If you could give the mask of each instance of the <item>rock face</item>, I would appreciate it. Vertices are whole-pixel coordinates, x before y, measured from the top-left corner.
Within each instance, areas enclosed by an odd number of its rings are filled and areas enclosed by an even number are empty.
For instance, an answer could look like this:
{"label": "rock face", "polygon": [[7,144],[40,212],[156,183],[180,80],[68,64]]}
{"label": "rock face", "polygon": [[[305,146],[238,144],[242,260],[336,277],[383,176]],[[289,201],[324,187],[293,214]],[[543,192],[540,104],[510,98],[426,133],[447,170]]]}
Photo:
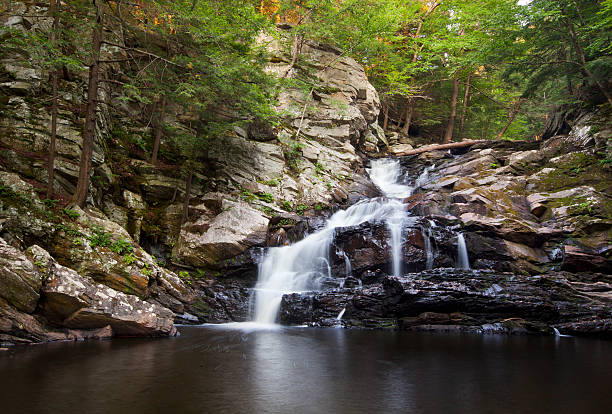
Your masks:
{"label": "rock face", "polygon": [[[275,127],[254,121],[210,142],[206,154],[194,167],[185,217],[183,213],[187,187],[180,160],[162,136],[161,164],[153,166],[148,159],[153,134],[141,105],[124,101],[112,81],[101,92],[88,208],[83,210],[67,205],[76,184],[83,118],[79,111],[62,108],[81,108],[86,80],[84,71],[61,80],[56,161],[55,200],[41,200],[46,181],[46,153],[49,143],[48,80],[40,63],[19,53],[0,56],[0,339],[4,344],[126,335],[174,335],[173,318],[185,324],[247,319],[250,292],[264,248],[295,242],[321,227],[332,209],[381,195],[365,175],[364,156],[392,155],[416,146],[415,140],[392,132],[387,138],[377,123],[381,101],[358,62],[327,46],[306,40],[295,66],[282,41],[285,34],[280,28],[278,37],[259,39],[272,55],[267,71],[288,78],[311,77],[313,89],[288,88],[279,92],[276,106],[282,117]],[[390,278],[389,229],[380,221],[337,230],[328,261],[333,279],[326,284],[330,291],[284,296],[280,318],[283,323],[334,326],[344,308],[344,326],[414,329],[456,329],[483,332],[551,332],[552,325],[566,333],[603,336],[610,335],[610,280],[604,275],[612,272],[611,128],[591,129],[596,113],[578,119],[567,135],[554,136],[543,142],[488,142],[455,152],[433,151],[401,159],[407,183],[414,184],[415,194],[402,201],[411,218],[405,222],[401,244],[404,277]],[[9,2],[11,18],[0,16],[1,26],[44,32],[50,23],[43,3]],[[434,269],[458,267],[459,233],[465,239],[473,272]],[[187,130],[183,115],[169,109],[166,122],[178,130]],[[111,80],[123,69],[120,63],[104,65],[102,77]],[[105,60],[121,60],[121,52],[104,49]]]}
{"label": "rock face", "polygon": [[25,255],[18,250],[7,244],[4,240],[0,239],[0,296],[9,304],[22,312],[30,313],[34,312],[40,296],[40,290],[42,286],[42,275],[33,263],[29,261]]}
{"label": "rock face", "polygon": [[[265,217],[261,211],[251,208],[248,204],[222,201],[222,212],[211,220],[204,215],[194,223],[187,226],[182,230],[176,247],[175,256],[181,257],[185,262],[195,266],[212,266],[223,260],[232,258],[244,252],[250,247],[264,244],[266,240],[269,219]],[[201,229],[202,234],[195,233]]]}
{"label": "rock face", "polygon": [[[149,163],[149,153],[153,132],[148,119],[141,119],[148,108],[119,99],[123,93],[112,82],[100,91],[91,184],[86,210],[67,205],[75,189],[82,141],[82,108],[88,74],[76,71],[60,79],[54,191],[56,200],[41,201],[47,178],[46,167],[50,123],[48,74],[35,59],[20,53],[7,53],[0,58],[0,238],[0,307],[3,316],[0,332],[4,341],[18,343],[122,335],[171,335],[172,312],[180,322],[193,323],[247,319],[249,287],[254,281],[263,247],[295,241],[318,226],[329,208],[377,193],[365,177],[360,154],[366,144],[383,149],[387,140],[376,122],[380,106],[378,95],[357,62],[324,45],[306,43],[299,63],[287,77],[302,76],[307,69],[316,86],[310,94],[295,88],[283,90],[276,105],[283,118],[277,127],[254,122],[210,142],[207,153],[194,168],[186,219],[182,217],[187,184],[180,168],[181,158],[163,136],[159,166]],[[11,1],[9,18],[0,15],[0,25],[23,31],[45,32],[51,26],[46,5]],[[276,40],[267,45],[272,52],[269,72],[285,73],[291,59]],[[165,122],[180,130],[188,129],[183,115],[170,108]],[[122,63],[103,64],[101,78],[113,79],[122,72]],[[113,48],[103,48],[104,60],[121,60],[125,55]],[[141,315],[130,320],[130,311]]]}
{"label": "rock face", "polygon": [[560,273],[525,277],[512,274],[483,271],[457,271],[453,269],[439,269],[400,277],[385,277],[382,282],[355,289],[340,289],[322,293],[285,295],[281,307],[281,322],[299,324],[327,325],[343,309],[342,325],[350,327],[387,328],[410,330],[463,331],[488,333],[539,334],[552,334],[555,326],[562,333],[601,336],[610,336],[609,323],[609,310],[612,303],[612,281],[608,276],[598,275],[601,292],[588,292],[583,282],[576,281],[576,276]]}
{"label": "rock face", "polygon": [[173,324],[174,314],[169,310],[157,305],[145,302],[135,296],[125,294],[81,276],[75,271],[51,262],[47,271],[46,280],[42,290],[43,298],[40,304],[42,315],[53,325],[77,329],[98,329],[109,325],[116,336],[172,336],[176,334],[176,329]]}
{"label": "rock face", "polygon": [[[599,131],[592,140],[574,138],[583,134],[573,130],[567,137],[556,137],[557,150],[551,150],[550,143],[486,143],[454,156],[442,153],[408,157],[401,161],[407,171],[405,183],[414,183],[415,194],[404,200],[405,207],[412,215],[404,223],[401,251],[405,277],[388,277],[391,267],[389,232],[384,223],[367,223],[354,228],[338,229],[330,255],[331,270],[338,283],[328,283],[332,291],[284,295],[279,318],[282,323],[338,326],[337,316],[344,308],[342,325],[348,327],[430,330],[455,330],[484,333],[551,334],[554,330],[573,335],[611,337],[609,313],[612,297],[611,271],[611,249],[612,211],[610,205],[611,171],[601,159],[601,143],[609,140],[612,130]],[[467,271],[447,268],[458,267],[459,233],[465,238],[471,267],[483,270]],[[354,278],[360,279],[364,287],[348,287]],[[565,147],[572,147],[576,152],[559,155]],[[579,123],[574,128],[583,132],[585,125]]]}

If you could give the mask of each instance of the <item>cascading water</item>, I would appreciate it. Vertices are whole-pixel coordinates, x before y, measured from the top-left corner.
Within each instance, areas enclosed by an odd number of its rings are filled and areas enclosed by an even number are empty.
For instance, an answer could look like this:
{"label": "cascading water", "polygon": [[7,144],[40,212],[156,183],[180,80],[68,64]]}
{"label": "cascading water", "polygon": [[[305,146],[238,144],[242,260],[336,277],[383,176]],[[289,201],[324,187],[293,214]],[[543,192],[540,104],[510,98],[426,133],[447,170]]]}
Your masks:
{"label": "cascading water", "polygon": [[392,257],[392,272],[393,276],[400,276],[402,263],[401,258],[402,254],[401,250],[402,246],[402,231],[407,214],[398,199],[406,198],[412,195],[414,188],[410,186],[399,183],[401,172],[400,164],[398,160],[384,159],[372,161],[371,167],[368,171],[372,181],[383,193],[386,197],[390,198],[389,202],[395,202],[397,207],[391,216],[387,218],[386,223],[391,236],[390,242]]}
{"label": "cascading water", "polygon": [[339,251],[338,250],[337,255],[344,258],[345,264],[345,275],[348,279],[348,277],[352,276],[352,268],[349,257],[348,256],[344,251]]}
{"label": "cascading water", "polygon": [[462,233],[457,234],[458,244],[458,251],[457,268],[461,269],[470,270],[469,259],[465,239]]}
{"label": "cascading water", "polygon": [[400,161],[390,160],[375,160],[368,171],[373,183],[378,186],[387,198],[366,200],[359,202],[345,210],[338,211],[327,220],[325,227],[290,246],[270,248],[259,267],[259,277],[255,289],[254,322],[261,324],[274,324],[284,294],[316,290],[320,289],[322,282],[333,277],[329,261],[329,249],[335,235],[335,229],[343,227],[353,227],[366,222],[385,221],[390,231],[394,274],[399,274],[401,269],[401,233],[406,214],[403,205],[399,200],[411,195],[413,189],[409,186],[398,183],[400,176]]}

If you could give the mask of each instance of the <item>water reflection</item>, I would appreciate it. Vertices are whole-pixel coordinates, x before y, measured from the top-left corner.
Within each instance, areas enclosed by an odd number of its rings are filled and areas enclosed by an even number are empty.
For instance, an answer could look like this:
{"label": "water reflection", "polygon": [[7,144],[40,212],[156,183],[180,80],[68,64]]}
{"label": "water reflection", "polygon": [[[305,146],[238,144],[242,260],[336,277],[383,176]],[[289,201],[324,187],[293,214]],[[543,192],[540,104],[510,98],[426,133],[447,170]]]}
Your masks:
{"label": "water reflection", "polygon": [[123,340],[74,344],[58,344],[16,349],[0,354],[0,392],[3,413],[53,412],[130,413],[138,412],[223,413],[387,413],[488,412],[503,413],[526,412],[612,412],[608,386],[612,377],[612,363],[609,357],[612,346],[609,342],[565,338],[561,339],[490,336],[463,336],[291,328],[246,331],[218,328],[182,328],[183,337],[160,340]]}

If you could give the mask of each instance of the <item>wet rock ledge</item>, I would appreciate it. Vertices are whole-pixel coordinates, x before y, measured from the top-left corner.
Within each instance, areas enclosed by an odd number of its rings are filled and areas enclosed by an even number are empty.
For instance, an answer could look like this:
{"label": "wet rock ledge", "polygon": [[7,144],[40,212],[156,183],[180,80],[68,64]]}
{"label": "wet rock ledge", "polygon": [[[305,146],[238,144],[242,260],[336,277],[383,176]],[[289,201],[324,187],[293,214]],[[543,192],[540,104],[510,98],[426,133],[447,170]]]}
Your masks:
{"label": "wet rock ledge", "polygon": [[[478,270],[460,271],[453,269],[436,269],[397,277],[386,276],[379,282],[359,287],[332,290],[325,292],[285,295],[282,300],[280,318],[283,324],[307,324],[313,326],[340,326],[354,328],[389,329],[427,331],[452,331],[482,333],[528,334],[555,334],[555,329],[562,334],[612,338],[612,276],[600,274],[583,275],[560,272],[529,276]],[[342,318],[337,319],[344,308]]]}

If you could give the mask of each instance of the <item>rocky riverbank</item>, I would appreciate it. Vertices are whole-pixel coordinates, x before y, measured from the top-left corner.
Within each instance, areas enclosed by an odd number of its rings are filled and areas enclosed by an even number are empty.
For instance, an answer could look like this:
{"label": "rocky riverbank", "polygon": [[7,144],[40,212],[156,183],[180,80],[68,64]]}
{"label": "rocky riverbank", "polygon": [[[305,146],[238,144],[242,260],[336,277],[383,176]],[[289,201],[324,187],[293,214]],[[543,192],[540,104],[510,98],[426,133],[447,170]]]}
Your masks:
{"label": "rocky riverbank", "polygon": [[[384,222],[363,224],[356,228],[339,229],[330,256],[335,275],[346,274],[346,257],[351,265],[350,289],[343,283],[323,293],[285,295],[281,307],[281,320],[288,324],[422,330],[452,330],[489,333],[540,334],[559,332],[574,335],[610,337],[612,309],[612,248],[611,171],[604,154],[610,154],[610,129],[591,130],[594,116],[578,118],[569,135],[556,136],[545,142],[486,142],[455,153],[448,151],[433,151],[401,159],[406,173],[402,182],[415,186],[416,192],[402,202],[411,216],[405,221],[402,245],[403,276],[388,277],[391,267],[390,231]],[[460,233],[465,240],[471,271],[459,270],[458,246]]]}
{"label": "rocky riverbank", "polygon": [[[366,179],[359,150],[367,138],[374,142],[385,140],[376,124],[380,102],[361,65],[332,48],[312,42],[305,42],[300,63],[293,66],[288,77],[307,76],[318,86],[310,93],[299,88],[286,88],[280,92],[275,109],[284,114],[280,126],[256,125],[235,128],[233,132],[213,142],[193,172],[189,198],[185,204],[187,185],[180,169],[181,156],[163,136],[159,164],[151,164],[144,149],[155,131],[141,115],[147,111],[141,103],[124,101],[120,87],[110,81],[101,89],[91,185],[86,210],[68,205],[77,181],[82,134],[82,113],[74,109],[83,106],[87,72],[74,72],[60,79],[54,199],[45,200],[46,166],[50,119],[48,74],[35,58],[19,53],[8,53],[0,59],[0,231],[3,254],[0,272],[0,343],[28,343],[52,340],[123,335],[165,336],[176,333],[172,322],[197,323],[247,319],[248,290],[255,282],[259,257],[266,246],[296,241],[335,204],[354,201],[375,190]],[[46,30],[50,23],[46,7],[13,1],[9,16],[0,18],[0,24],[12,30],[33,32]],[[275,38],[260,38],[270,55],[269,73],[285,73],[291,65],[291,56]],[[167,110],[165,121],[169,128],[187,129],[188,114]],[[103,65],[103,78],[114,79],[121,76],[121,63]],[[121,61],[124,51],[104,47],[104,58]],[[302,140],[292,138],[299,129]]]}

